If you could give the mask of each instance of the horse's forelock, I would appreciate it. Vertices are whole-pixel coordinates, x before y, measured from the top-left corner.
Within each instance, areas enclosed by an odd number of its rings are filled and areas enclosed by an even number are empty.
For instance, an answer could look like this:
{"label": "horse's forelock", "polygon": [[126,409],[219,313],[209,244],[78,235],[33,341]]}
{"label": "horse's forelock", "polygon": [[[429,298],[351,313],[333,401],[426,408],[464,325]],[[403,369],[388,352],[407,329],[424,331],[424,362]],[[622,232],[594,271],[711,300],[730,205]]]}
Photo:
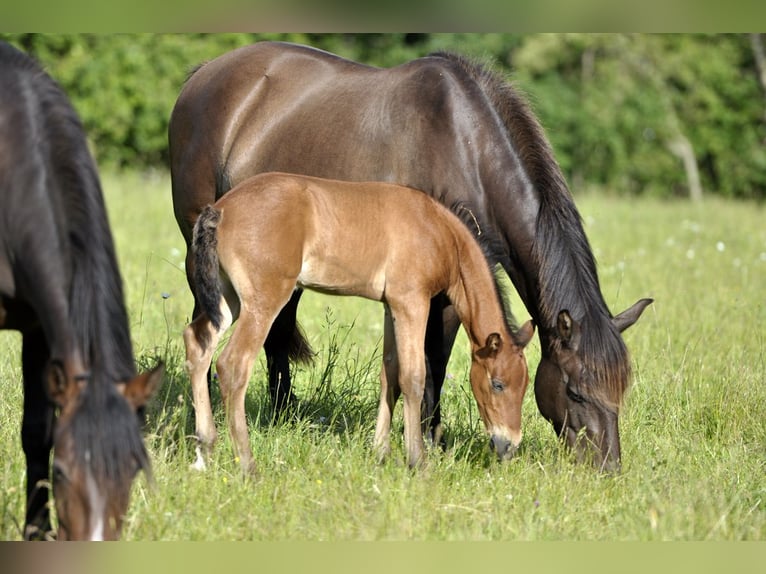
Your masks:
{"label": "horse's forelock", "polygon": [[[82,412],[88,412],[87,416],[73,416],[69,424],[79,464],[88,466],[97,480],[104,480],[116,485],[129,483],[137,469],[150,473],[150,464],[147,451],[143,442],[139,417],[119,393],[115,386],[105,381],[97,382],[91,381],[81,393],[78,409]],[[103,432],[106,427],[110,432]]]}

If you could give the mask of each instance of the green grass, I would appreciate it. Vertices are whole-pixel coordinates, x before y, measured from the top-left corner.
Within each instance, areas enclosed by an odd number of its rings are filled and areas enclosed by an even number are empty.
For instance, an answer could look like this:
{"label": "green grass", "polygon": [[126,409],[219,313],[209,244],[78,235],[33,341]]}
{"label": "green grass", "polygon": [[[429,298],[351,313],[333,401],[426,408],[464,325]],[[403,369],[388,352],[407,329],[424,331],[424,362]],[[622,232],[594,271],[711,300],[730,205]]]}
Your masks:
{"label": "green grass", "polygon": [[[537,411],[532,390],[524,398],[524,442],[517,458],[503,466],[492,461],[467,381],[468,346],[461,334],[451,361],[443,401],[451,447],[446,453],[431,452],[426,469],[413,473],[406,468],[401,440],[401,405],[395,414],[394,455],[388,464],[377,466],[370,448],[377,404],[382,308],[358,299],[305,295],[298,315],[318,355],[315,365],[296,371],[296,392],[302,400],[302,417],[273,424],[262,356],[250,385],[247,405],[253,450],[261,473],[256,480],[242,480],[224,425],[218,390],[212,394],[221,437],[207,473],[189,472],[194,453],[194,420],[180,334],[189,317],[191,301],[183,271],[183,243],[173,220],[168,177],[107,174],[103,181],[123,274],[137,359],[144,368],[161,358],[167,362],[167,379],[151,405],[147,439],[155,470],[153,486],[143,476],[136,482],[123,538],[131,540],[763,540],[766,536],[766,373],[764,350],[766,283],[766,231],[763,207],[752,203],[728,203],[711,198],[699,204],[582,195],[576,199],[598,260],[604,296],[615,314],[645,295],[657,300],[624,336],[634,359],[634,382],[621,419],[623,473],[606,477],[573,462]],[[21,391],[17,333],[2,333],[0,341],[0,539],[18,539],[23,513],[24,462],[20,442]],[[533,374],[540,357],[537,339],[526,352]],[[528,316],[514,296],[518,319]]]}

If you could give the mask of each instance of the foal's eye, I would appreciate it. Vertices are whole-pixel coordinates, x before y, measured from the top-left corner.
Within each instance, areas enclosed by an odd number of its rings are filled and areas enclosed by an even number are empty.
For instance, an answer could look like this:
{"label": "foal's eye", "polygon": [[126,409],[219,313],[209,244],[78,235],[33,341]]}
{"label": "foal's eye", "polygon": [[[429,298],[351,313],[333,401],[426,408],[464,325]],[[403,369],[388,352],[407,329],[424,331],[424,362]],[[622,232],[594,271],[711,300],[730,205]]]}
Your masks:
{"label": "foal's eye", "polygon": [[493,390],[498,392],[502,392],[505,388],[505,386],[503,382],[497,379],[492,378],[494,379],[491,379],[491,385]]}

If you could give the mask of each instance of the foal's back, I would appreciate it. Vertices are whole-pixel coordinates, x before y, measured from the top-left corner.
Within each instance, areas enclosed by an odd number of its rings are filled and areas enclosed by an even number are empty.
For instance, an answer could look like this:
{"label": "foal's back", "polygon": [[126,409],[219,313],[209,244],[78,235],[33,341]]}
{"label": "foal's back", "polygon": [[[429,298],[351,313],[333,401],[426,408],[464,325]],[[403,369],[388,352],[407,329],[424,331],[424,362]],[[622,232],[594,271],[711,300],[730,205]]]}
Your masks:
{"label": "foal's back", "polygon": [[248,179],[221,199],[217,205],[224,215],[218,230],[219,252],[222,265],[230,275],[233,269],[258,269],[261,275],[269,269],[270,280],[293,278],[300,285],[314,290],[383,300],[392,285],[432,295],[445,289],[452,280],[461,223],[449,210],[419,191],[389,183],[354,183],[278,173],[265,173]]}

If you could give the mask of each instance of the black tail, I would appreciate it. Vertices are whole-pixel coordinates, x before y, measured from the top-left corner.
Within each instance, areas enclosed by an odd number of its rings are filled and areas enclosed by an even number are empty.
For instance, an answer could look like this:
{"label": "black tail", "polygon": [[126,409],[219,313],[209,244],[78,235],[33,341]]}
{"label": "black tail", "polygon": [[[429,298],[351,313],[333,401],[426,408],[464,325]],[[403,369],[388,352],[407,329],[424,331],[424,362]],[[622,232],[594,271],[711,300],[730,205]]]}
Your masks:
{"label": "black tail", "polygon": [[296,323],[288,345],[288,357],[296,363],[309,364],[313,362],[314,356],[314,352],[307,340],[300,326]]}
{"label": "black tail", "polygon": [[202,211],[194,226],[192,244],[194,259],[194,271],[193,276],[195,288],[195,296],[201,308],[207,315],[215,328],[219,330],[223,318],[220,310],[221,290],[219,275],[219,261],[217,251],[217,237],[216,232],[222,216],[221,212],[208,205]]}

